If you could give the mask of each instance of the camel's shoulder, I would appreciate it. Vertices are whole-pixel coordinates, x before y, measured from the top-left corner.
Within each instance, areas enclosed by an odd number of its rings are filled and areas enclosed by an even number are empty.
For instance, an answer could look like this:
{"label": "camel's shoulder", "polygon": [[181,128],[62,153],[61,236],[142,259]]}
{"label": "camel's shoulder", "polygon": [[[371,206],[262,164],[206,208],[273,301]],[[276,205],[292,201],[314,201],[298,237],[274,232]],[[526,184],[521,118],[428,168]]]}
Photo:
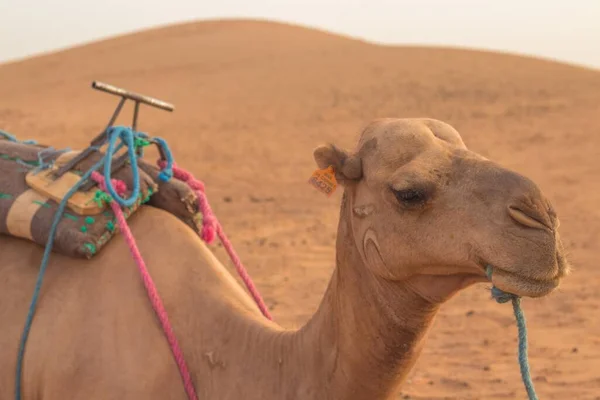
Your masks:
{"label": "camel's shoulder", "polygon": [[[130,220],[131,231],[138,245],[141,254],[152,273],[165,284],[172,282],[175,290],[182,285],[192,285],[194,290],[201,290],[216,301],[223,301],[241,306],[254,312],[260,314],[254,302],[239,282],[230,271],[193,229],[172,214],[161,209],[148,206],[143,206]],[[122,254],[125,244],[122,237],[118,234],[113,240],[120,249],[119,256],[131,258],[131,254]]]}

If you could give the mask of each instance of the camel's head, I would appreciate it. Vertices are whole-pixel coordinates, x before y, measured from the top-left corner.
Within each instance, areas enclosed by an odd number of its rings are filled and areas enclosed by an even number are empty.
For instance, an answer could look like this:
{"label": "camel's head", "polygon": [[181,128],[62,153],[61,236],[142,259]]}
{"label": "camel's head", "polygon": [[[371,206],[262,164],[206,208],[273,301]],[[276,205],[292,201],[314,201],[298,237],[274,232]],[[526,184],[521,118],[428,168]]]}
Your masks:
{"label": "camel's head", "polygon": [[[346,212],[341,216],[348,219],[354,243],[367,267],[380,277],[387,280],[425,282],[430,289],[444,280],[456,284],[451,293],[474,282],[486,280],[486,265],[493,268],[492,281],[499,289],[521,296],[539,297],[548,294],[556,288],[568,269],[557,230],[559,223],[555,212],[536,184],[527,178],[503,167],[467,149],[458,132],[446,123],[431,119],[380,119],[369,124],[363,132],[356,151],[349,153],[330,145],[316,148],[314,156],[320,168],[334,167],[338,182],[345,187],[344,200]],[[435,289],[426,294],[435,298]]]}

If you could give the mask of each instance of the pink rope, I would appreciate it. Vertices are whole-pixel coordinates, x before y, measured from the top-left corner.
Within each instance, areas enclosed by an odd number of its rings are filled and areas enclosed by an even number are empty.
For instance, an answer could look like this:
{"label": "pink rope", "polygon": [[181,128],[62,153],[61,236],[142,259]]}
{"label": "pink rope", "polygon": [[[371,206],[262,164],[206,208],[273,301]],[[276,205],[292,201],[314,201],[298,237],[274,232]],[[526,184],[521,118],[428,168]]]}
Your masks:
{"label": "pink rope", "polygon": [[[205,193],[205,187],[203,183],[195,178],[191,173],[173,165],[173,171],[174,177],[186,183],[197,195],[199,208],[203,216],[203,220],[202,239],[208,243],[212,243],[216,234],[219,238],[233,263],[237,272],[243,281],[263,315],[269,320],[273,319],[265,303],[229,239],[218,221],[211,208]],[[159,160],[158,164],[161,169],[165,167],[166,163],[164,160]]]}
{"label": "pink rope", "polygon": [[[192,380],[181,349],[169,321],[167,313],[153,281],[138,248],[132,233],[120,207],[115,201],[111,201],[110,205],[117,219],[119,228],[125,239],[136,264],[140,272],[146,291],[168,341],[183,380],[185,389],[189,399],[194,400],[198,398],[195,391]],[[97,182],[102,190],[106,192],[106,187],[104,177],[96,171],[92,175],[92,179]],[[118,190],[124,188],[124,183],[112,179],[113,185]]]}
{"label": "pink rope", "polygon": [[[148,296],[161,325],[177,364],[189,400],[197,400],[197,396],[181,349],[169,321],[167,313],[153,281],[151,277],[120,207],[115,201],[111,201],[110,205],[117,219],[118,226],[124,237],[140,273]],[[205,188],[202,182],[194,178],[192,174],[173,165],[174,177],[184,182],[197,194],[199,210],[203,215],[203,225],[201,235],[202,239],[208,243],[212,243],[216,234],[220,238],[238,273],[264,316],[272,321],[272,317],[246,269],[243,265],[232,244],[227,237],[212,210],[205,194]],[[97,182],[103,191],[107,192],[105,179],[99,172],[93,172],[91,178]],[[111,182],[119,195],[123,195],[127,188],[124,182],[112,178]],[[167,164],[159,159],[158,164],[162,169]]]}

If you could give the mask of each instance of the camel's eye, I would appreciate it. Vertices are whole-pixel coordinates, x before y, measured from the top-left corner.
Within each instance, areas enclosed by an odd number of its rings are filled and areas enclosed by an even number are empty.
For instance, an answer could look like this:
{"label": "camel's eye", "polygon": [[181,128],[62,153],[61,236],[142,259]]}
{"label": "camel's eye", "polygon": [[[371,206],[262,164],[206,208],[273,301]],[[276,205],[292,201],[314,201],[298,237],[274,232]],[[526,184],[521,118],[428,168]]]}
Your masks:
{"label": "camel's eye", "polygon": [[427,201],[428,197],[426,190],[417,188],[410,188],[406,189],[396,190],[392,188],[392,192],[400,204],[406,207],[415,207],[424,205]]}

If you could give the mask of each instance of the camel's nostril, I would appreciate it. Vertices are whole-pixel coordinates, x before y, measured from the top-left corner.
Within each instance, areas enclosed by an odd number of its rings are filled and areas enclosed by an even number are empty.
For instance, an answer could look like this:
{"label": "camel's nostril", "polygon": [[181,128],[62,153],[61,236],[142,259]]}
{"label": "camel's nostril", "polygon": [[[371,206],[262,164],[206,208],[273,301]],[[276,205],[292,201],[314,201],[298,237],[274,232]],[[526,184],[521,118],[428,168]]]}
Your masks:
{"label": "camel's nostril", "polygon": [[509,206],[508,211],[509,215],[518,223],[524,226],[529,228],[546,230],[548,229],[552,230],[551,223],[548,217],[546,218],[541,214],[531,209],[525,209],[521,207]]}

